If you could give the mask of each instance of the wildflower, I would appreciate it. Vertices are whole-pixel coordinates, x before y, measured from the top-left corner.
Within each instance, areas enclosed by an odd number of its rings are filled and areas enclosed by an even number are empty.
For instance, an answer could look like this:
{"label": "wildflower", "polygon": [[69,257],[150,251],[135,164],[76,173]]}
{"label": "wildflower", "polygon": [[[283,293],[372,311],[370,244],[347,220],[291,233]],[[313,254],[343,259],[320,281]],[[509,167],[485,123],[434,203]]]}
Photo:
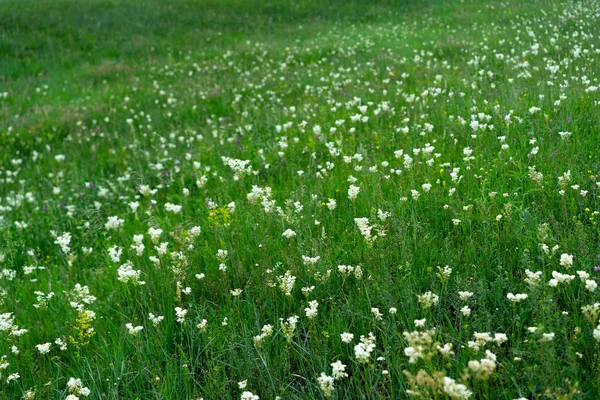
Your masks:
{"label": "wildflower", "polygon": [[59,245],[64,254],[69,254],[70,252],[70,247],[69,247],[71,240],[71,235],[68,231],[62,235],[56,238],[55,242],[54,243]]}
{"label": "wildflower", "polygon": [[161,323],[164,319],[164,316],[157,316],[152,313],[149,313],[149,318],[155,327],[156,326]]}
{"label": "wildflower", "polygon": [[593,324],[597,321],[600,314],[600,303],[594,303],[594,304],[582,306],[582,313],[585,319],[589,322]]}
{"label": "wildflower", "polygon": [[151,241],[155,244],[157,244],[159,239],[163,232],[162,230],[163,229],[150,227],[148,231],[149,236],[150,234]]}
{"label": "wildflower", "polygon": [[562,132],[558,132],[559,136],[563,139],[565,139],[569,137],[572,133],[571,132],[561,131]]}
{"label": "wildflower", "polygon": [[553,278],[549,282],[549,286],[554,287],[555,287],[560,283],[568,283],[572,281],[575,277],[574,275],[562,274],[556,271],[553,271],[552,274]]}
{"label": "wildflower", "polygon": [[182,323],[185,322],[185,317],[188,311],[179,307],[175,307],[175,309],[177,320],[178,323]]}
{"label": "wildflower", "polygon": [[377,237],[377,235],[372,235],[373,226],[371,226],[368,218],[355,218],[354,220],[359,230],[365,241],[369,246],[373,244]]}
{"label": "wildflower", "polygon": [[541,279],[542,273],[541,271],[536,271],[535,273],[527,269],[525,272],[526,276],[527,277],[523,280],[531,286],[536,286],[540,283]]}
{"label": "wildflower", "polygon": [[294,315],[295,316],[288,317],[286,321],[283,321],[283,319],[280,319],[280,321],[285,338],[288,343],[291,343],[295,332],[297,323],[299,319],[299,317]]}
{"label": "wildflower", "polygon": [[116,216],[110,216],[105,224],[105,229],[108,231],[112,230],[116,230],[123,226],[124,222],[124,220],[119,218]]}
{"label": "wildflower", "polygon": [[115,245],[115,246],[110,247],[108,250],[110,260],[115,263],[119,262],[122,254],[122,249]]}
{"label": "wildflower", "polygon": [[353,201],[356,199],[360,191],[360,188],[356,186],[352,185],[351,184],[348,190],[348,198]]}
{"label": "wildflower", "polygon": [[308,319],[313,319],[317,316],[318,312],[317,308],[318,308],[319,303],[315,300],[309,302],[309,307],[305,308],[305,312]]}
{"label": "wildflower", "polygon": [[579,270],[581,271],[576,271],[576,273],[582,281],[588,280],[590,276],[587,272],[583,271]]}
{"label": "wildflower", "polygon": [[160,246],[155,246],[155,249],[159,255],[164,255],[168,252],[167,251],[168,242],[164,242],[159,245]]}
{"label": "wildflower", "polygon": [[571,179],[571,172],[569,169],[568,171],[563,174],[563,175],[558,177],[558,183],[561,188],[565,189]]}
{"label": "wildflower", "polygon": [[278,276],[277,279],[279,283],[279,287],[283,292],[286,296],[291,296],[291,293],[293,289],[296,279],[296,277],[292,275],[290,271],[286,271],[286,273],[282,276]]}
{"label": "wildflower", "polygon": [[195,227],[190,228],[188,232],[192,238],[194,238],[198,237],[201,232],[201,227],[197,226],[193,226]]}
{"label": "wildflower", "polygon": [[593,331],[593,336],[596,340],[596,341],[600,342],[600,325],[598,325]]}
{"label": "wildflower", "polygon": [[273,330],[273,326],[268,324],[262,327],[262,332],[260,335],[254,336],[254,343],[257,348],[261,346],[264,340],[268,337],[272,336]]}
{"label": "wildflower", "polygon": [[314,286],[307,287],[303,287],[301,290],[301,291],[305,297],[308,297],[313,290],[314,290],[315,286],[313,285]]}
{"label": "wildflower", "polygon": [[468,362],[468,366],[470,370],[474,372],[476,377],[481,380],[487,380],[492,375],[496,368],[496,356],[488,350],[486,352],[486,358],[479,360],[473,360]]}
{"label": "wildflower", "polygon": [[137,336],[139,332],[143,330],[143,326],[135,326],[134,328],[133,324],[129,323],[127,323],[126,326],[130,335],[135,336]]}
{"label": "wildflower", "polygon": [[414,322],[416,327],[424,327],[427,320],[424,317],[423,319],[415,320]]}
{"label": "wildflower", "polygon": [[467,306],[465,306],[460,309],[461,314],[466,317],[469,317],[471,313],[471,308]]}
{"label": "wildflower", "polygon": [[404,354],[409,358],[409,363],[414,364],[420,359],[429,359],[434,355],[436,348],[434,345],[434,341],[435,329],[431,329],[423,332],[416,331],[410,332],[404,331],[403,335],[408,345],[404,350]]}
{"label": "wildflower", "polygon": [[255,395],[251,392],[247,391],[244,391],[241,396],[241,400],[260,400],[259,396]]}
{"label": "wildflower", "polygon": [[418,302],[426,309],[431,308],[432,306],[437,304],[439,300],[439,296],[429,291],[419,296],[418,297]]}
{"label": "wildflower", "polygon": [[543,342],[549,342],[553,340],[555,335],[554,333],[543,333],[541,339],[538,341]]}
{"label": "wildflower", "polygon": [[337,202],[333,199],[328,199],[328,202],[326,204],[327,208],[332,211],[336,208],[337,204]]}
{"label": "wildflower", "polygon": [[437,349],[443,357],[447,358],[450,357],[455,354],[453,350],[452,352],[453,345],[452,343],[448,343],[443,346],[438,345],[437,348]]}
{"label": "wildflower", "polygon": [[84,307],[79,304],[82,303],[89,305],[95,302],[97,299],[95,296],[91,295],[89,290],[88,285],[82,286],[78,283],[69,293],[73,301],[71,304],[75,308],[82,309],[80,308]]}
{"label": "wildflower", "polygon": [[218,249],[216,256],[217,260],[221,262],[225,262],[227,260],[228,256],[228,250]]}
{"label": "wildflower", "polygon": [[196,185],[199,189],[203,188],[206,184],[208,180],[208,178],[204,175],[203,175],[198,179],[196,181]]}
{"label": "wildflower", "polygon": [[158,190],[156,189],[149,189],[151,188],[147,185],[140,185],[138,189],[138,190],[143,196],[148,197],[153,195],[157,193]]}
{"label": "wildflower", "polygon": [[442,382],[442,389],[451,399],[464,400],[468,399],[473,394],[465,385],[458,383],[453,379],[448,377],[443,377]]}
{"label": "wildflower", "polygon": [[332,395],[334,388],[334,378],[330,376],[328,376],[324,373],[321,373],[321,375],[317,380],[319,384],[325,398],[330,398]]}
{"label": "wildflower", "polygon": [[447,265],[443,268],[439,266],[437,267],[438,271],[438,275],[441,281],[443,282],[447,281],[450,276],[452,272],[452,268],[451,268]]}
{"label": "wildflower", "polygon": [[303,255],[302,256],[302,260],[304,265],[307,266],[312,266],[316,264],[320,260],[320,256],[311,257]]}
{"label": "wildflower", "polygon": [[475,351],[479,351],[481,347],[485,346],[485,344],[490,342],[494,340],[489,332],[474,332],[473,337],[474,341],[468,341],[468,347],[474,349]]}
{"label": "wildflower", "polygon": [[570,255],[566,253],[562,253],[560,259],[560,265],[563,266],[568,269],[569,268],[571,268],[573,264],[573,255]]}
{"label": "wildflower", "polygon": [[143,243],[143,235],[134,235],[133,238],[134,244],[131,245],[131,248],[136,251],[137,256],[142,256],[145,247]]}
{"label": "wildflower", "polygon": [[51,345],[51,343],[49,342],[44,344],[39,344],[35,346],[40,353],[41,354],[46,354],[50,351]]}
{"label": "wildflower", "polygon": [[362,277],[363,272],[361,267],[360,266],[356,266],[354,269],[354,275],[356,279],[361,279]]}
{"label": "wildflower", "polygon": [[231,168],[234,173],[233,180],[237,181],[247,175],[252,174],[252,167],[249,160],[232,159],[228,157],[221,157],[223,163]]}
{"label": "wildflower", "polygon": [[[57,338],[54,342],[59,348],[61,351],[65,351],[67,348],[67,344],[63,339],[59,338]],[[13,353],[18,354],[19,352],[19,351],[16,347],[15,345],[12,349]]]}
{"label": "wildflower", "polygon": [[339,360],[331,364],[333,377],[336,381],[337,380],[344,378],[349,376],[348,375],[345,371],[346,370],[346,366]]}
{"label": "wildflower", "polygon": [[458,293],[461,301],[466,301],[474,295],[474,293],[466,291],[459,291]]}
{"label": "wildflower", "polygon": [[139,202],[131,202],[128,204],[131,209],[133,213],[136,213],[139,206]]}
{"label": "wildflower", "polygon": [[206,330],[208,322],[206,319],[202,319],[198,325],[197,323],[197,327],[200,332],[206,332]]}
{"label": "wildflower", "polygon": [[288,239],[289,239],[296,236],[296,232],[290,229],[287,229],[287,230],[283,232],[282,236]]}
{"label": "wildflower", "polygon": [[598,284],[593,280],[589,280],[589,279],[585,281],[585,286],[586,290],[591,291],[589,292],[594,292],[598,286]]}
{"label": "wildflower", "polygon": [[352,342],[354,338],[354,335],[351,333],[345,332],[340,335],[341,337],[342,342],[346,343],[348,344]]}
{"label": "wildflower", "polygon": [[141,274],[141,270],[134,270],[132,265],[128,262],[119,267],[117,271],[117,275],[118,275],[117,279],[121,282],[126,283],[131,282],[137,285],[145,285],[146,281],[140,281],[139,279]]}
{"label": "wildflower", "polygon": [[181,213],[182,207],[181,205],[177,205],[169,203],[165,203],[165,205],[164,206],[166,211],[171,212],[175,214],[177,214]]}
{"label": "wildflower", "polygon": [[381,222],[385,222],[391,215],[391,212],[385,212],[380,209],[378,209],[377,214],[377,216]]}
{"label": "wildflower", "polygon": [[508,293],[506,297],[514,303],[517,303],[528,298],[528,295],[526,294],[518,294],[514,295],[513,293]]}
{"label": "wildflower", "polygon": [[354,350],[355,356],[360,363],[368,363],[370,359],[371,354],[375,348],[375,341],[376,339],[373,333],[369,333],[367,337],[361,335],[360,339],[360,343],[354,346]]}
{"label": "wildflower", "polygon": [[18,373],[14,373],[12,374],[11,374],[7,377],[6,382],[7,384],[11,382],[12,381],[16,380],[20,378],[20,374]]}
{"label": "wildflower", "polygon": [[34,304],[33,307],[38,308],[44,309],[47,308],[47,305],[50,299],[54,296],[54,292],[51,292],[47,294],[43,294],[45,293],[38,291],[33,292],[36,296],[37,304]]}
{"label": "wildflower", "polygon": [[502,333],[496,333],[493,340],[496,344],[496,345],[500,346],[504,343],[508,341],[508,338],[506,334]]}
{"label": "wildflower", "polygon": [[381,320],[383,315],[378,308],[374,307],[372,309],[371,307],[371,312],[374,316],[376,321],[377,320],[379,321]]}
{"label": "wildflower", "polygon": [[338,270],[343,277],[345,277],[349,275],[354,271],[354,267],[349,265],[338,265]]}

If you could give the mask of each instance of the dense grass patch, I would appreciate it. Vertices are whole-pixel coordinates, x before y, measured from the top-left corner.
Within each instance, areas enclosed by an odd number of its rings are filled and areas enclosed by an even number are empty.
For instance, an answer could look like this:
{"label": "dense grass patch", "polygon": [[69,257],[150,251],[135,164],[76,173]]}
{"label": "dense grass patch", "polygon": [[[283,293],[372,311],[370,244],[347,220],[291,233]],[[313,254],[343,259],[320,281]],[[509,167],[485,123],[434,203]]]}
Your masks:
{"label": "dense grass patch", "polygon": [[596,399],[600,394],[599,358],[600,188],[600,93],[598,79],[600,2],[547,1],[376,1],[119,1],[13,0],[0,3],[0,355],[0,397],[11,399],[264,399],[349,398]]}

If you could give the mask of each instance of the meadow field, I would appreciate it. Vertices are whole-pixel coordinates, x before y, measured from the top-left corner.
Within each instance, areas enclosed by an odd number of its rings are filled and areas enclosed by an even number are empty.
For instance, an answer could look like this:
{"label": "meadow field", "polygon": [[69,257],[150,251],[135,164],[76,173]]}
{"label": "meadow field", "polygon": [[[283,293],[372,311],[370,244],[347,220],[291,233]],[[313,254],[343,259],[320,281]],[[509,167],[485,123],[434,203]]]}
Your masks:
{"label": "meadow field", "polygon": [[315,1],[301,0],[1,0],[0,5],[0,399],[166,399],[440,399],[600,400],[600,0],[515,0]]}

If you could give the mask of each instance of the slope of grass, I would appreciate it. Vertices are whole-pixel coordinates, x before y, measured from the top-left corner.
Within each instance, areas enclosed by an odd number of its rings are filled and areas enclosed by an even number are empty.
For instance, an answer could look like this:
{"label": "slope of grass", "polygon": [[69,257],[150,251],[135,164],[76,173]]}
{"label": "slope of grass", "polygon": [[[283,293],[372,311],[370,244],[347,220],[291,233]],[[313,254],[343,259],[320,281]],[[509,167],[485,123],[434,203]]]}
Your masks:
{"label": "slope of grass", "polygon": [[93,399],[360,398],[594,399],[598,397],[599,315],[597,276],[600,263],[599,212],[600,135],[598,75],[600,3],[546,1],[380,2],[340,1],[65,1],[24,0],[0,2],[0,358],[0,393],[8,399]]}

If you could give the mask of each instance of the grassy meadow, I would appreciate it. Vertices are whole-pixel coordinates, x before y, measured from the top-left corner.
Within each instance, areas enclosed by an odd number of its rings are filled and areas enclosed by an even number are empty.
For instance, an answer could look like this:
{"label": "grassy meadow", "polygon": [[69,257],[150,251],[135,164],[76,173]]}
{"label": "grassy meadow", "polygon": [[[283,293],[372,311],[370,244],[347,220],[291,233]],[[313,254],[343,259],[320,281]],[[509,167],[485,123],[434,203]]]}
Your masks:
{"label": "grassy meadow", "polygon": [[507,399],[600,399],[600,392],[600,38],[600,1],[546,0],[293,1],[289,0],[4,0],[0,2],[0,399],[205,399]]}

